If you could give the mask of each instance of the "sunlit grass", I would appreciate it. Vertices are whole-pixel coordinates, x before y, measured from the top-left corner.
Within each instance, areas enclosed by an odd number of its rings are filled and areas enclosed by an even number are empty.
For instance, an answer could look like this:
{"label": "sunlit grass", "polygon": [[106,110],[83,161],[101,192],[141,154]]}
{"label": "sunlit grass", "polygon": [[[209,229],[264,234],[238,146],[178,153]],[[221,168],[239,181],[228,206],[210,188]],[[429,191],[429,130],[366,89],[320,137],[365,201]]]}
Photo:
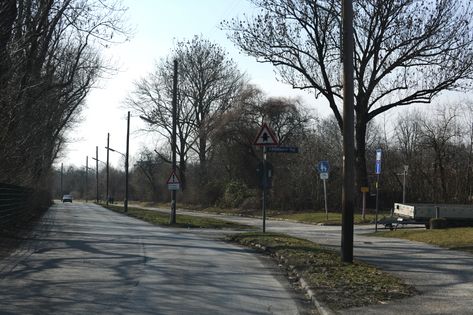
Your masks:
{"label": "sunlit grass", "polygon": [[[270,216],[274,218],[286,219],[304,223],[317,224],[321,223],[326,224],[332,224],[337,225],[341,224],[341,220],[342,216],[341,213],[337,213],[331,212],[328,213],[328,220],[325,212],[304,212],[300,213],[276,214]],[[362,224],[367,223],[374,222],[375,218],[375,215],[370,213],[365,215],[365,219],[364,220],[361,214],[354,214],[354,220],[355,224]],[[378,214],[378,219],[381,219],[382,217],[387,215],[386,213]]]}
{"label": "sunlit grass", "polygon": [[473,228],[469,227],[463,228],[433,229],[426,230],[400,229],[392,231],[384,231],[376,233],[375,236],[392,237],[399,238],[422,242],[451,249],[458,249],[473,252]]}
{"label": "sunlit grass", "polygon": [[217,219],[193,216],[177,214],[176,219],[176,224],[170,225],[169,222],[169,214],[161,212],[132,207],[129,207],[127,213],[124,212],[124,208],[121,206],[116,206],[111,205],[107,206],[103,206],[109,209],[156,225],[168,226],[186,228],[195,228],[218,229],[231,229],[242,230],[255,229],[250,226]]}

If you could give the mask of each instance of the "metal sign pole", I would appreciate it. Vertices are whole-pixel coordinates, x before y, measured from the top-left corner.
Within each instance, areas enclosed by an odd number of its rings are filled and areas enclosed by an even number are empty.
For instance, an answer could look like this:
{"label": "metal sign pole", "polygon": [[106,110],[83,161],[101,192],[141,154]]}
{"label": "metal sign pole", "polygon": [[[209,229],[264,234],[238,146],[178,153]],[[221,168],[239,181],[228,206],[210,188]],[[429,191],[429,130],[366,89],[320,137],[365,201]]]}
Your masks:
{"label": "metal sign pole", "polygon": [[267,179],[266,154],[266,146],[264,146],[263,149],[263,177],[262,206],[262,213],[263,226],[262,228],[264,234],[266,230],[266,193]]}
{"label": "metal sign pole", "polygon": [[377,232],[378,228],[378,218],[379,200],[379,182],[380,174],[377,174],[376,189],[376,202],[375,219],[375,232]]}
{"label": "metal sign pole", "polygon": [[408,165],[404,165],[403,180],[403,194],[402,201],[404,205],[406,201],[406,178],[408,169]]}
{"label": "metal sign pole", "polygon": [[328,221],[328,214],[327,197],[326,185],[326,181],[327,180],[323,179],[324,196],[325,211],[326,215],[326,221]]}

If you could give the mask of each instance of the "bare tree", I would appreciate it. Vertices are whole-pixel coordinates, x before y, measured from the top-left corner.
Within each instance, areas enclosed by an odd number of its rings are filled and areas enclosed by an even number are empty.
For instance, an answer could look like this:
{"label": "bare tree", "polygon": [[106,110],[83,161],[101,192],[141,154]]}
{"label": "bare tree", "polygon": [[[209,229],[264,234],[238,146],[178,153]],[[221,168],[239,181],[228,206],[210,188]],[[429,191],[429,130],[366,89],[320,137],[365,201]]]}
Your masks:
{"label": "bare tree", "polygon": [[42,181],[49,173],[52,164],[62,149],[66,139],[65,134],[78,120],[79,114],[85,98],[96,80],[107,67],[100,57],[98,49],[113,42],[125,40],[126,31],[122,23],[122,16],[125,11],[117,0],[54,0],[46,1],[18,0],[5,2],[0,7],[1,22],[0,27],[1,40],[0,49],[3,70],[0,79],[0,111],[4,114],[0,119],[0,179],[28,185],[44,185]]}
{"label": "bare tree", "polygon": [[437,193],[438,189],[438,180],[440,183],[441,201],[446,202],[449,198],[449,194],[447,185],[449,169],[449,160],[451,160],[457,146],[457,140],[460,135],[460,131],[458,123],[458,117],[457,108],[453,107],[439,108],[434,117],[423,119],[421,123],[422,127],[422,145],[432,151],[434,160],[432,164],[433,172],[432,192],[434,201],[438,201]]}
{"label": "bare tree", "polygon": [[220,116],[232,106],[232,102],[241,88],[244,81],[243,76],[238,70],[235,64],[221,47],[196,35],[192,40],[179,42],[168,58],[163,59],[157,66],[155,73],[136,83],[134,92],[128,99],[127,103],[138,112],[163,136],[169,141],[171,134],[171,102],[172,90],[171,86],[172,66],[174,60],[179,60],[178,93],[178,116],[177,129],[178,142],[177,149],[180,159],[179,166],[181,177],[185,176],[186,162],[193,153],[197,156],[200,166],[202,183],[206,180],[207,161],[211,158],[212,149],[211,134]]}
{"label": "bare tree", "polygon": [[[433,97],[446,90],[459,90],[470,88],[473,71],[473,35],[471,31],[473,12],[470,1],[445,0],[441,1],[426,1],[398,0],[375,1],[359,0],[354,2],[354,34],[355,38],[354,65],[355,71],[356,153],[357,179],[358,185],[365,185],[367,180],[365,143],[367,124],[377,116],[395,107],[419,103],[430,103]],[[228,36],[242,51],[262,62],[272,63],[277,69],[282,80],[299,89],[311,89],[318,96],[326,98],[341,129],[343,125],[340,107],[342,98],[340,76],[340,22],[341,2],[334,0],[315,1],[297,0],[251,0],[262,12],[254,17],[221,22],[223,28],[229,31]]]}

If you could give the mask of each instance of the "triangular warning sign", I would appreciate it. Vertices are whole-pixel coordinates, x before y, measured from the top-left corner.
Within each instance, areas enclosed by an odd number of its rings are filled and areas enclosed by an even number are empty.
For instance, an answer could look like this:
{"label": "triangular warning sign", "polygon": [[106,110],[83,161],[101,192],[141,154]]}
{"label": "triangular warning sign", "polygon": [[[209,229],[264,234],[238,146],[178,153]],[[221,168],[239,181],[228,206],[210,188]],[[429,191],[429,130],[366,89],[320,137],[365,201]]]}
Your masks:
{"label": "triangular warning sign", "polygon": [[179,179],[174,171],[172,171],[167,181],[167,184],[178,184],[180,183]]}
{"label": "triangular warning sign", "polygon": [[257,135],[254,142],[254,145],[264,146],[269,145],[278,145],[278,142],[276,137],[272,131],[267,125],[266,123],[263,123],[260,130]]}

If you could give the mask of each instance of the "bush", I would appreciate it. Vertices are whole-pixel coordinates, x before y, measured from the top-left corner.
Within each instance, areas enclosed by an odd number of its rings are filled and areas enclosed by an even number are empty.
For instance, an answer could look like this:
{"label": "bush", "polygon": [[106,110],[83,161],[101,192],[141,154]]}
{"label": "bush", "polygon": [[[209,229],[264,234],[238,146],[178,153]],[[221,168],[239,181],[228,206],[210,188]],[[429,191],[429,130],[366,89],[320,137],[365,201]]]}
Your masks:
{"label": "bush", "polygon": [[261,197],[260,199],[258,195],[257,197],[255,192],[255,194],[256,195],[245,198],[239,206],[240,209],[245,210],[256,210],[261,208]]}
{"label": "bush", "polygon": [[244,183],[233,181],[226,184],[224,194],[220,202],[220,207],[233,208],[238,208],[243,202],[247,197],[250,197],[248,187]]}

